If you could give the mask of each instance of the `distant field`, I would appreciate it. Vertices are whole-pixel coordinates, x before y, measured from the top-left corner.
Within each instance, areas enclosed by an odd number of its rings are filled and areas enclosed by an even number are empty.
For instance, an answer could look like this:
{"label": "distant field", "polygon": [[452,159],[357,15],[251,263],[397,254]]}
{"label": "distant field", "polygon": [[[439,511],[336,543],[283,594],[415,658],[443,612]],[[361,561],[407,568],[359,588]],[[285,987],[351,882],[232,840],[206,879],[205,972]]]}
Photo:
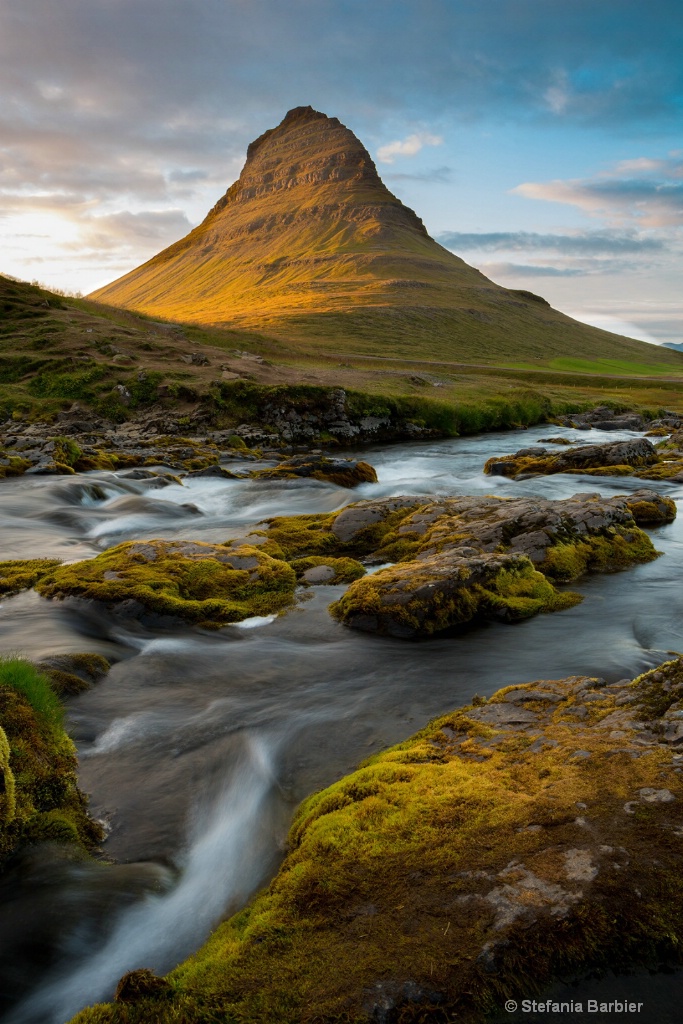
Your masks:
{"label": "distant field", "polygon": [[[583,359],[563,357],[551,360],[548,364],[549,368],[595,374],[603,373],[616,374],[629,374],[639,376],[664,375],[673,375],[676,371],[675,367],[652,363],[645,363],[606,358],[590,361]],[[683,357],[678,372],[683,376]]]}

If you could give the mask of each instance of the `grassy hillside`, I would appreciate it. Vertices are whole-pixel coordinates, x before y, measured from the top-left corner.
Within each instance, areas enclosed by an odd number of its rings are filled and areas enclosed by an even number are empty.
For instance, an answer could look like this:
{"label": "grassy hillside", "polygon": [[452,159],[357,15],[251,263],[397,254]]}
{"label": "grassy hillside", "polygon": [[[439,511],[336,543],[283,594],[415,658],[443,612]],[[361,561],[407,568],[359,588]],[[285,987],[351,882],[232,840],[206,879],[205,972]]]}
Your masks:
{"label": "grassy hillside", "polygon": [[[552,413],[586,408],[606,401],[617,408],[676,409],[683,412],[683,356],[671,352],[671,363],[565,360],[546,365],[488,366],[407,356],[340,355],[338,351],[307,351],[264,334],[158,321],[86,299],[66,297],[35,286],[0,276],[0,418],[49,419],[76,403],[117,420],[143,415],[148,408],[181,421],[199,407],[206,408],[210,422],[224,427],[259,421],[259,410],[276,394],[315,396],[316,390],[342,387],[363,397],[369,412],[396,407],[433,428],[462,433],[535,422]],[[127,406],[121,403],[118,387],[125,387],[131,397]]]}

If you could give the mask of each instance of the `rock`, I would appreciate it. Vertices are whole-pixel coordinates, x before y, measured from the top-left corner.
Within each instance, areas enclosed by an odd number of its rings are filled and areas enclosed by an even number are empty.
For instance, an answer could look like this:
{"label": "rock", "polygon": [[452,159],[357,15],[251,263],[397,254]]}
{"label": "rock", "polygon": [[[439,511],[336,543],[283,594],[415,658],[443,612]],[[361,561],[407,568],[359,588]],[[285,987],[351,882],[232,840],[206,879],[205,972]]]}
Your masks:
{"label": "rock", "polygon": [[[281,871],[239,916],[222,923],[206,945],[173,971],[173,991],[166,1006],[151,995],[136,1006],[136,1019],[165,1024],[202,1019],[207,1003],[215,1014],[246,1020],[276,1020],[283,1004],[291,1020],[457,1021],[480,1024],[505,1000],[533,997],[559,979],[580,977],[600,969],[616,955],[622,971],[649,963],[652,950],[675,957],[683,939],[683,777],[677,773],[677,758],[654,737],[642,747],[629,728],[616,746],[608,743],[600,719],[615,711],[615,696],[593,679],[573,677],[527,684],[527,691],[561,698],[540,701],[530,723],[482,720],[483,708],[470,705],[438,718],[411,738],[365,761],[360,768],[305,800],[294,818]],[[633,698],[633,722],[647,718],[656,732],[662,713],[650,710],[666,681],[677,687],[683,676],[683,663],[678,659],[660,667],[661,679],[648,672],[627,686]],[[567,713],[597,688],[605,703],[579,725],[567,723]],[[98,1006],[79,1015],[79,1024],[128,1020],[123,1009]],[[492,696],[486,706],[518,713],[504,690]],[[678,698],[669,710],[683,710]]]}
{"label": "rock", "polygon": [[337,539],[343,543],[347,543],[353,540],[360,533],[375,524],[386,520],[389,515],[399,509],[407,509],[415,507],[428,499],[423,499],[413,496],[402,496],[404,497],[385,498],[368,501],[348,506],[335,518],[331,528],[332,532]]}
{"label": "rock", "polygon": [[306,570],[302,573],[302,578],[306,583],[313,584],[321,584],[330,582],[336,575],[334,567],[326,565],[319,565]]}
{"label": "rock", "polygon": [[643,416],[638,413],[632,412],[618,413],[606,406],[598,406],[592,410],[584,412],[557,416],[556,420],[559,424],[579,429],[626,430],[645,430],[646,422]]}
{"label": "rock", "polygon": [[578,473],[595,472],[607,475],[624,475],[632,473],[636,468],[644,468],[658,462],[658,456],[652,444],[645,438],[576,447],[557,453],[548,453],[546,449],[522,449],[513,455],[488,459],[483,470],[487,474],[514,477],[524,474]]}
{"label": "rock", "polygon": [[74,695],[90,688],[108,673],[111,663],[103,656],[91,653],[77,653],[75,654],[55,655],[45,658],[38,663],[36,667],[47,675],[53,687],[59,696]]}
{"label": "rock", "polygon": [[137,618],[146,613],[190,621],[212,629],[250,616],[271,614],[292,603],[296,581],[295,571],[286,563],[250,545],[216,545],[197,542],[151,540],[124,543],[91,559],[57,567],[41,577],[35,586],[44,597],[88,599],[103,603],[125,616]]}
{"label": "rock", "polygon": [[130,405],[132,399],[131,392],[123,384],[118,384],[113,389],[113,393],[124,406]]}
{"label": "rock", "polygon": [[[371,538],[373,529],[379,542],[372,560],[395,561],[394,565],[355,582],[330,611],[344,623],[356,629],[404,637],[424,635],[485,618],[514,622],[542,611],[557,610],[576,602],[579,597],[555,591],[552,581],[576,579],[589,569],[613,569],[657,557],[649,538],[635,525],[629,496],[605,499],[591,494],[558,501],[536,498],[467,497],[423,500],[423,504],[409,511],[415,497],[358,503],[343,510],[328,527],[341,548]],[[641,492],[633,504],[636,509],[647,502]]]}
{"label": "rock", "polygon": [[362,460],[333,458],[323,455],[308,454],[295,456],[285,460],[273,469],[257,470],[253,475],[264,479],[309,478],[331,482],[343,487],[353,487],[366,482],[377,482],[377,474],[373,467]]}

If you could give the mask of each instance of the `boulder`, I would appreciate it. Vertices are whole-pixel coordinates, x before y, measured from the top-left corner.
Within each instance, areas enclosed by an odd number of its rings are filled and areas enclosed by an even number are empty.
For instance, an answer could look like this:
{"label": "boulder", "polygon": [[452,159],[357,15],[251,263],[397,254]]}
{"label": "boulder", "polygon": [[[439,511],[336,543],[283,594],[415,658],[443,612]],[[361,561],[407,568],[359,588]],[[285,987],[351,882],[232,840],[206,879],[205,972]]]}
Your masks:
{"label": "boulder", "polygon": [[124,543],[91,559],[56,567],[37,582],[36,588],[44,597],[88,599],[103,603],[125,617],[155,616],[170,620],[184,620],[213,629],[251,616],[272,614],[292,603],[296,581],[295,571],[283,561],[272,557],[254,546],[239,544],[216,545],[190,541],[149,540]]}
{"label": "boulder", "polygon": [[284,460],[276,467],[264,470],[258,470],[252,475],[265,479],[279,479],[310,478],[333,483],[345,487],[350,488],[366,482],[372,483],[377,482],[377,474],[373,467],[365,461],[347,458],[331,458],[323,454],[297,455]]}
{"label": "boulder", "polygon": [[[511,622],[542,612],[565,608],[579,600],[578,596],[557,591],[552,582],[574,580],[589,570],[609,571],[657,557],[651,541],[636,524],[635,515],[650,523],[675,517],[675,503],[645,490],[634,495],[604,499],[597,495],[583,494],[561,501],[533,498],[466,497],[425,500],[424,504],[404,514],[400,502],[413,502],[415,498],[363,503],[345,509],[329,525],[330,534],[348,545],[356,542],[371,520],[381,550],[399,552],[397,563],[355,582],[330,611],[351,628],[403,637],[427,635],[474,621],[493,618]],[[382,515],[393,524],[390,532],[378,533],[377,520]]]}
{"label": "boulder", "polygon": [[491,458],[485,463],[484,472],[490,475],[512,477],[562,473],[592,473],[604,475],[631,475],[636,469],[645,468],[658,462],[658,455],[653,445],[644,437],[631,440],[576,447],[560,452],[548,452],[545,448],[522,449],[513,455]]}

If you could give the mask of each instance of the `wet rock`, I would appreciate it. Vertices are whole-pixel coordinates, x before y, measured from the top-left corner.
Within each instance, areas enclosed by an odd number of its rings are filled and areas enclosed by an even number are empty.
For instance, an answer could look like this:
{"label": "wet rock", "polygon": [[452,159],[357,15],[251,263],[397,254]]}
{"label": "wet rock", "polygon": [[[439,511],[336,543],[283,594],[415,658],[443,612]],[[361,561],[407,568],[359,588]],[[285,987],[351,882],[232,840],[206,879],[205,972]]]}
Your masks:
{"label": "wet rock", "polygon": [[373,467],[363,460],[334,458],[319,454],[312,454],[293,456],[283,461],[275,468],[255,471],[254,475],[264,479],[310,478],[330,482],[345,487],[353,487],[366,482],[377,482],[377,474]]}
{"label": "wet rock", "polygon": [[633,412],[626,412],[618,413],[607,406],[599,406],[590,411],[557,416],[556,420],[559,424],[579,429],[626,430],[644,430],[647,422],[641,414]]}
{"label": "wet rock", "polygon": [[[375,559],[383,552],[399,553],[393,565],[355,582],[331,610],[345,624],[360,630],[404,637],[426,635],[483,618],[514,622],[542,611],[558,610],[579,600],[573,595],[556,591],[551,581],[576,579],[588,570],[611,570],[657,557],[649,538],[636,526],[629,496],[605,499],[595,495],[580,495],[561,501],[533,498],[466,497],[424,500],[424,504],[410,510],[414,497],[358,503],[343,510],[330,526],[333,537],[349,546],[373,529],[381,540]],[[637,509],[651,498],[653,506],[660,498],[644,491],[632,504]],[[390,532],[379,533],[382,521],[392,523]]]}
{"label": "wet rock", "polygon": [[422,500],[413,496],[402,496],[368,501],[348,506],[335,519],[331,528],[332,532],[337,539],[343,543],[348,543],[369,527],[387,519],[389,515],[399,509],[415,508]]}
{"label": "wet rock", "polygon": [[74,653],[76,654],[53,655],[43,659],[37,663],[37,668],[48,676],[53,687],[59,696],[65,696],[74,695],[89,689],[106,676],[110,668],[110,663],[104,656],[92,653]]}
{"label": "wet rock", "polygon": [[313,584],[321,584],[330,582],[336,575],[335,570],[332,566],[326,565],[319,565],[306,570],[302,573],[302,578],[306,583]]}
{"label": "wet rock", "polygon": [[599,472],[609,475],[628,475],[638,468],[643,468],[655,464],[658,460],[657,451],[645,437],[631,440],[576,447],[557,453],[548,453],[546,449],[522,449],[513,455],[488,459],[484,467],[485,474],[515,477],[520,475]]}
{"label": "wet rock", "polygon": [[129,542],[108,550],[92,559],[60,566],[43,576],[36,585],[40,593],[49,598],[74,598],[98,602],[121,612],[125,605],[127,618],[150,613],[177,620],[182,619],[212,628],[253,616],[271,614],[292,603],[296,584],[296,573],[286,562],[273,558],[258,548],[248,545],[216,545],[197,542],[152,540],[141,542]]}

